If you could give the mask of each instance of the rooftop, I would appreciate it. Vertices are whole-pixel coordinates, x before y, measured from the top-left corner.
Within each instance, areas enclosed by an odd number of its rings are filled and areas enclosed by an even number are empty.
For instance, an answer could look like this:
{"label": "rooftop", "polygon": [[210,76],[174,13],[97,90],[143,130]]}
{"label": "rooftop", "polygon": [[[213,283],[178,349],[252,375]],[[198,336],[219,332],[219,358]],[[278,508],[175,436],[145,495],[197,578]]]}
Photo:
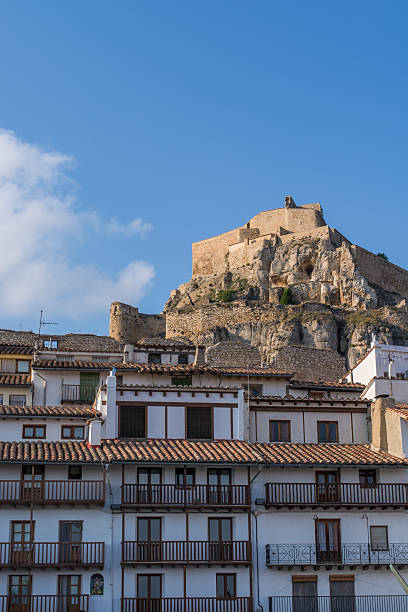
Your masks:
{"label": "rooftop", "polygon": [[0,385],[7,386],[31,386],[31,374],[0,374]]}

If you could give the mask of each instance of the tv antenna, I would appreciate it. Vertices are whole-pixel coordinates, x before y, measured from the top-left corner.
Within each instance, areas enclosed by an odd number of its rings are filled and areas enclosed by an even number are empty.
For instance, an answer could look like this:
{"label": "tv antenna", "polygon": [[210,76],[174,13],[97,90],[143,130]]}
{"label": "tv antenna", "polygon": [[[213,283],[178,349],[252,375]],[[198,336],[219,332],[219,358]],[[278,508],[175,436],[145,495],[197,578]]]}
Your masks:
{"label": "tv antenna", "polygon": [[38,338],[40,338],[41,332],[42,327],[52,325],[57,325],[60,323],[56,322],[48,322],[43,320],[43,310],[41,310],[40,313],[40,317],[38,334]]}

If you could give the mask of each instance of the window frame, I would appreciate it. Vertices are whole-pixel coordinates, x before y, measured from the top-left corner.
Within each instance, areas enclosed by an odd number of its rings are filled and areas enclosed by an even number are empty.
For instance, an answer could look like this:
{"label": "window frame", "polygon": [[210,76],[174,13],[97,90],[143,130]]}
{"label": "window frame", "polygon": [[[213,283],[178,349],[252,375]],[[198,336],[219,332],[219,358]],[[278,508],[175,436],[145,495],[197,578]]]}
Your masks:
{"label": "window frame", "polygon": [[[214,440],[214,410],[213,406],[198,406],[195,405],[191,406],[185,406],[185,440]],[[209,436],[195,436],[189,435],[189,421],[188,416],[190,411],[190,414],[192,410],[199,410],[197,411],[207,410],[210,417]],[[200,423],[200,434],[202,433]],[[191,422],[190,425],[191,428]]]}
{"label": "window frame", "polygon": [[[228,601],[237,598],[236,592],[237,593],[236,587],[237,581],[236,579],[237,577],[236,573],[230,572],[222,573],[216,573],[216,600],[226,600]],[[227,581],[229,577],[233,577],[233,595],[229,596],[226,595],[226,591]],[[218,578],[223,578],[224,595],[218,595]]]}
{"label": "window frame", "polygon": [[[376,488],[378,485],[378,477],[377,470],[375,469],[359,469],[359,484],[361,488]],[[374,481],[372,484],[368,483],[361,482],[361,478],[364,473],[368,473],[369,472],[373,472],[374,474]]]}
{"label": "window frame", "polygon": [[[46,439],[46,424],[23,424],[23,429],[22,438],[25,439]],[[38,428],[43,428],[43,435],[37,435],[35,430]],[[27,434],[27,428],[29,428],[33,429],[33,434],[32,436],[28,435]]]}
{"label": "window frame", "polygon": [[161,362],[162,354],[158,352],[149,352],[148,355],[148,365],[161,365],[162,361]]}
{"label": "window frame", "polygon": [[[196,472],[194,467],[175,467],[175,484],[176,488],[187,488],[194,487],[196,483]],[[191,479],[193,480],[192,484],[187,484],[186,481],[187,472],[191,473],[193,478]],[[180,485],[178,482],[178,476],[182,474],[183,481]]]}
{"label": "window frame", "polygon": [[[73,481],[82,480],[82,466],[73,464],[69,465],[68,466],[68,471],[67,476],[68,480]],[[74,476],[70,475],[70,470],[72,470],[74,468],[79,470],[79,476]]]}
{"label": "window frame", "polygon": [[140,578],[148,578],[148,588],[149,594],[148,598],[142,598],[145,599],[149,599],[155,601],[159,599],[155,597],[151,598],[151,578],[154,577],[159,577],[160,581],[160,590],[161,596],[159,597],[162,597],[163,587],[163,577],[162,579],[163,574],[157,573],[155,574],[137,574],[136,579],[136,589],[137,597],[140,597],[139,590],[140,590],[139,579]]}
{"label": "window frame", "polygon": [[[290,443],[291,441],[291,421],[289,420],[282,420],[270,419],[269,422],[269,442],[274,442],[278,443],[281,442],[285,443]],[[272,437],[272,428],[273,424],[278,424],[279,435],[279,439],[277,440],[273,440]],[[282,426],[283,424],[287,424],[288,428],[288,439],[283,441],[282,436]]]}
{"label": "window frame", "polygon": [[[22,407],[27,405],[27,396],[25,395],[14,394],[10,394],[9,396],[8,405],[16,407]],[[22,398],[24,399],[24,403],[23,404],[19,403],[13,403],[11,402],[11,398]]]}
{"label": "window frame", "polygon": [[[85,439],[85,426],[83,425],[61,425],[61,439],[81,440]],[[72,435],[74,431],[77,427],[82,429],[82,436],[78,437]],[[71,431],[71,435],[67,436],[63,435],[63,432],[64,428],[68,429],[68,427]]]}
{"label": "window frame", "polygon": [[[162,542],[163,528],[163,522],[162,517],[142,516],[137,516],[137,525],[136,542]],[[160,536],[158,540],[151,540],[152,526],[152,521],[159,521],[160,529]],[[140,535],[140,529],[139,524],[140,526],[141,521],[148,521],[148,530],[147,528],[148,536],[148,540],[143,540],[139,539]]]}
{"label": "window frame", "polygon": [[[160,468],[148,467],[143,467],[139,466],[137,469],[137,484],[141,486],[158,486],[162,484],[162,473],[163,471],[161,467]],[[160,482],[157,484],[152,484],[151,480],[152,472],[153,470],[157,470],[160,477]],[[140,480],[140,474],[144,472],[142,471],[145,471],[148,477],[148,482],[146,483],[141,483]]]}
{"label": "window frame", "polygon": [[[127,404],[118,404],[118,435],[119,439],[146,439],[148,436],[148,409],[147,405]],[[123,418],[122,415],[122,410],[130,408],[137,409],[141,414],[144,409],[144,429],[143,436],[124,436],[121,430],[123,426],[122,423]]]}
{"label": "window frame", "polygon": [[178,356],[177,361],[178,365],[188,365],[188,363],[189,353],[179,353]]}
{"label": "window frame", "polygon": [[[388,526],[382,525],[370,525],[370,550],[373,552],[382,552],[389,551],[389,543]],[[385,539],[385,544],[383,545],[373,545],[373,540],[372,535],[373,529],[384,529],[386,538]]]}
{"label": "window frame", "polygon": [[[338,421],[330,420],[328,421],[317,421],[317,437],[318,443],[339,443],[339,434]],[[330,425],[334,425],[333,424],[335,425],[336,433],[336,440],[334,441],[330,441],[329,439],[323,440],[320,439],[320,435],[319,428],[320,425],[325,425],[326,427],[326,438],[329,438],[328,434],[329,432]]]}
{"label": "window frame", "polygon": [[182,387],[191,387],[192,385],[192,375],[185,375],[183,376],[177,375],[171,377],[171,386]]}
{"label": "window frame", "polygon": [[[30,372],[30,360],[17,359],[16,362],[16,373],[25,374],[29,374]],[[19,367],[20,364],[27,364],[27,370],[20,370]]]}

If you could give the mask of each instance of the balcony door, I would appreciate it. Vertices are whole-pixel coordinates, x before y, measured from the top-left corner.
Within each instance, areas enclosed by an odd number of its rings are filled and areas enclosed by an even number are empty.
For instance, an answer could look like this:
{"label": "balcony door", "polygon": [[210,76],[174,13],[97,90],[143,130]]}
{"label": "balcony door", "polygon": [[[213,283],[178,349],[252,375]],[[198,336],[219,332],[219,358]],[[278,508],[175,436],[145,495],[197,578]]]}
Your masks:
{"label": "balcony door", "polygon": [[214,469],[209,469],[207,473],[208,485],[208,503],[220,505],[228,505],[232,503],[231,496],[231,470],[227,468],[216,468]]}
{"label": "balcony door", "polygon": [[100,377],[99,373],[81,372],[80,375],[79,401],[88,402],[93,402],[95,398],[96,390],[98,386],[100,381]]}
{"label": "balcony door", "polygon": [[32,501],[40,501],[43,497],[44,466],[40,465],[22,465],[21,488],[21,496],[23,500]]}
{"label": "balcony door", "polygon": [[58,612],[81,612],[81,575],[60,575],[58,578],[58,583],[59,607]]}
{"label": "balcony door", "polygon": [[160,561],[162,557],[161,526],[161,518],[137,518],[137,561]]}
{"label": "balcony door", "polygon": [[323,472],[316,472],[317,501],[324,503],[339,502],[338,479],[338,473],[334,471],[332,472]]}
{"label": "balcony door", "polygon": [[340,522],[338,519],[330,520],[321,520],[319,519],[315,521],[316,535],[316,559],[317,563],[337,563],[341,562]]}
{"label": "balcony door", "polygon": [[330,584],[330,612],[355,612],[356,608],[354,584],[354,579],[352,579],[340,576],[336,577],[331,577]]}
{"label": "balcony door", "polygon": [[31,584],[31,580],[29,575],[11,575],[9,578],[9,587],[8,608],[8,612],[29,612],[30,608]]}
{"label": "balcony door", "polygon": [[162,594],[161,574],[146,574],[146,575],[137,575],[137,596],[138,600],[137,605],[137,612],[159,612]]}
{"label": "balcony door", "polygon": [[315,576],[310,576],[303,579],[292,577],[292,583],[293,603],[292,610],[294,612],[318,612],[317,584],[317,580]]}
{"label": "balcony door", "polygon": [[169,500],[162,500],[161,473],[161,468],[138,468],[138,477],[137,498],[136,503],[144,503],[149,504],[162,503]]}
{"label": "balcony door", "polygon": [[11,528],[10,562],[19,565],[32,563],[32,545],[34,533],[34,523],[27,521],[12,521]]}
{"label": "balcony door", "polygon": [[225,561],[232,560],[232,518],[209,518],[209,525],[210,555],[210,561]]}
{"label": "balcony door", "polygon": [[82,522],[76,522],[60,521],[59,528],[59,562],[68,565],[81,563],[81,556],[82,548],[81,544],[82,540]]}

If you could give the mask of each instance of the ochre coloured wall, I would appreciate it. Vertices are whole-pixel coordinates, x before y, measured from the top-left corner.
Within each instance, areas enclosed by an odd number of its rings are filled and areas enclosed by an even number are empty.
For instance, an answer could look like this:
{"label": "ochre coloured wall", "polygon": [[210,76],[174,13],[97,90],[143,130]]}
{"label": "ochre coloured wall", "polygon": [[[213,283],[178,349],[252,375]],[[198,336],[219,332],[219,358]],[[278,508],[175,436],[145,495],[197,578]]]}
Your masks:
{"label": "ochre coloured wall", "polygon": [[404,297],[408,298],[408,271],[395,265],[376,255],[354,244],[351,248],[356,267],[361,274],[366,278],[369,283],[374,283],[387,291],[396,293]]}

